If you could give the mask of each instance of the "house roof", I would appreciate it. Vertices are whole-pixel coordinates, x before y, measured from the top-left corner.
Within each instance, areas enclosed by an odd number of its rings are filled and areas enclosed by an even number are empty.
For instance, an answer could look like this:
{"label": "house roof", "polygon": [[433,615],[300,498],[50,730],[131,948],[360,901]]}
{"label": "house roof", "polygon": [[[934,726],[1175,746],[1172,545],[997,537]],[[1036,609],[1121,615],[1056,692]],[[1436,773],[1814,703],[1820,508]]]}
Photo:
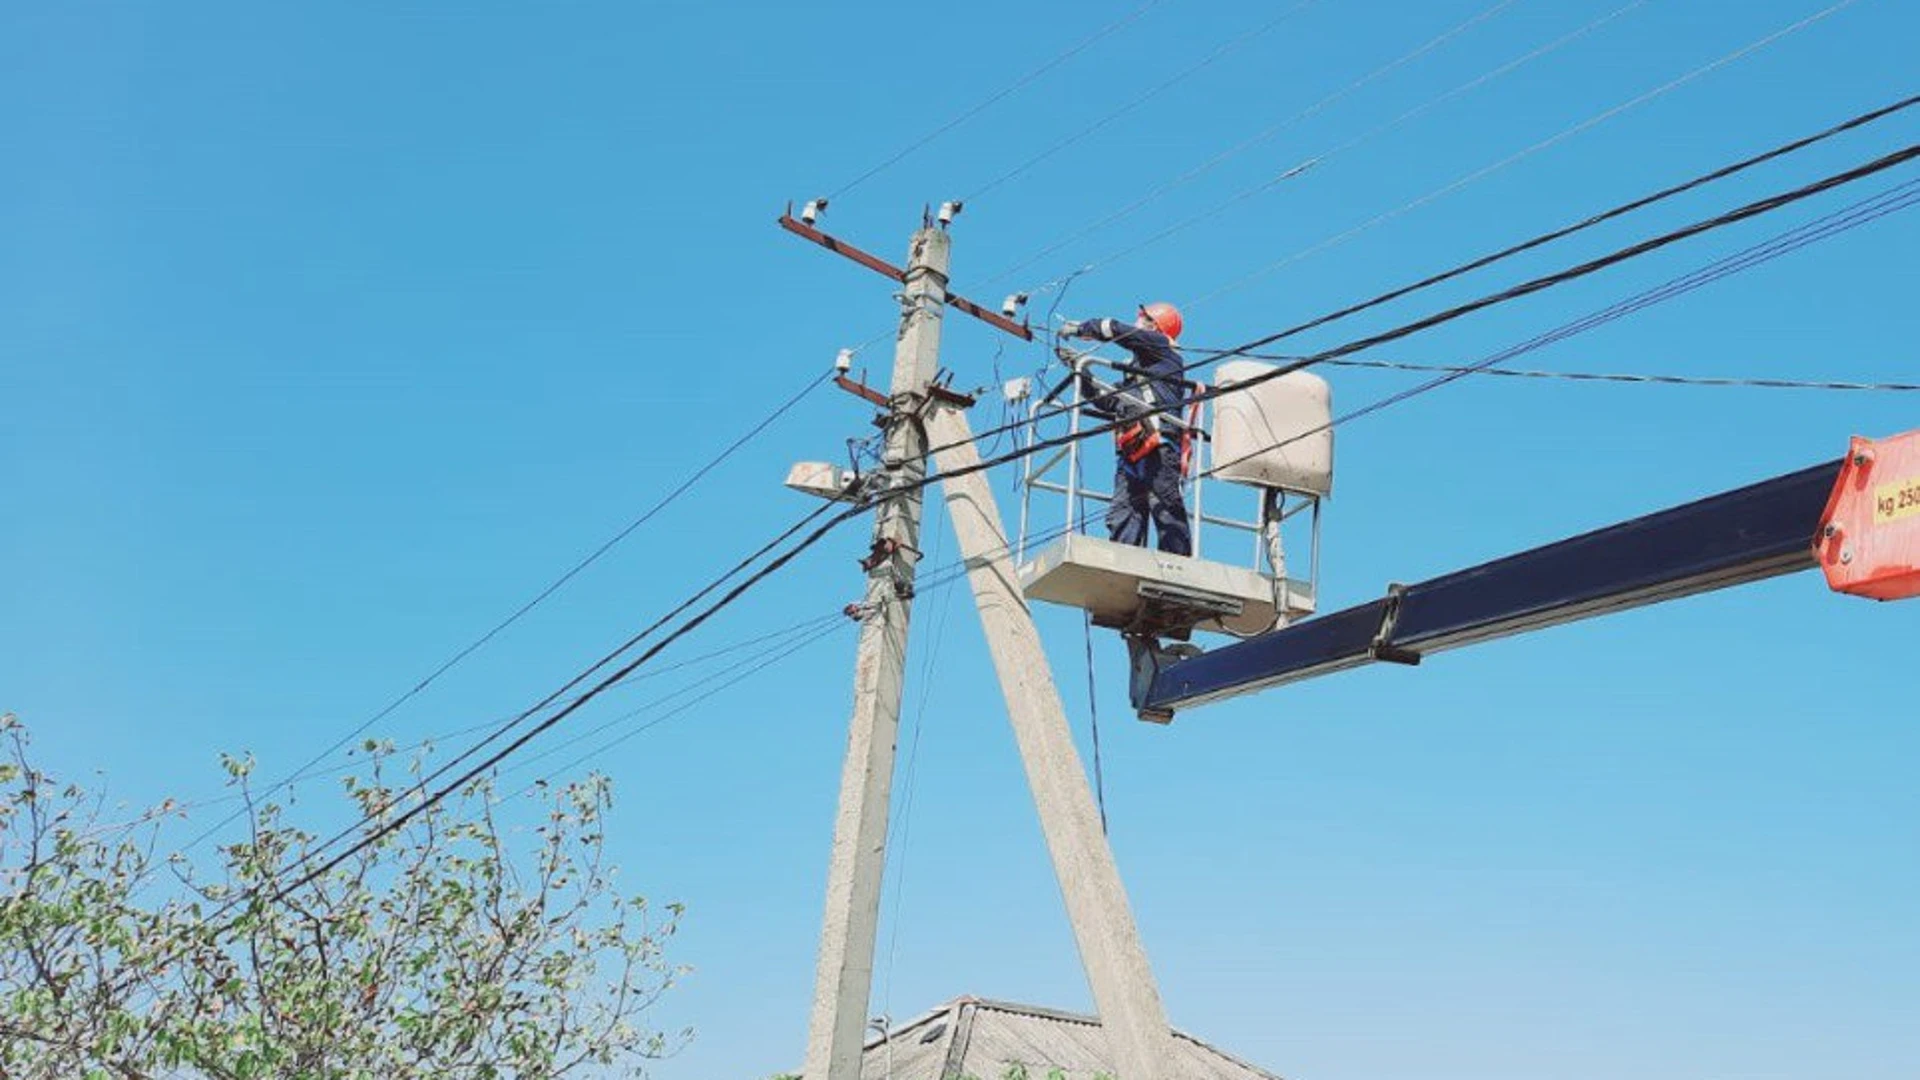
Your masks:
{"label": "house roof", "polygon": [[[895,1028],[888,1038],[876,1038],[864,1047],[861,1080],[1005,1080],[1016,1066],[1023,1067],[1029,1080],[1093,1080],[1095,1076],[1112,1077],[1116,1071],[1098,1020],[1094,1017],[1045,1008],[963,996]],[[1179,1080],[1280,1080],[1277,1076],[1176,1030],[1173,1044]]]}

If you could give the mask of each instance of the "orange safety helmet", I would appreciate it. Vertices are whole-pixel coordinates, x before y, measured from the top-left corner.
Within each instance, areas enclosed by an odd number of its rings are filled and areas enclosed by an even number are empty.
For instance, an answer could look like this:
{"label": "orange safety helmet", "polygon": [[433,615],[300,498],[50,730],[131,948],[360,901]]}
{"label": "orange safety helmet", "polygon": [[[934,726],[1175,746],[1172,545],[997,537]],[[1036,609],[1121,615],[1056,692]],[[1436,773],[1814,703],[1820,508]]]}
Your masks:
{"label": "orange safety helmet", "polygon": [[1174,305],[1163,301],[1140,306],[1140,315],[1136,323],[1142,327],[1156,329],[1171,339],[1177,340],[1183,331],[1183,319],[1181,313]]}

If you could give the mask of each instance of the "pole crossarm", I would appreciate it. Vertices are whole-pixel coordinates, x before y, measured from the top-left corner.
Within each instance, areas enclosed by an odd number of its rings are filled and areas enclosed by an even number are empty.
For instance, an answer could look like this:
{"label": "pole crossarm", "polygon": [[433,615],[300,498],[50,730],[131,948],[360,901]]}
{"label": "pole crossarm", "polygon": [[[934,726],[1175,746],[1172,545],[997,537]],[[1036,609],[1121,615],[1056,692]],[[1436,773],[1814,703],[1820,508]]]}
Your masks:
{"label": "pole crossarm", "polygon": [[[792,216],[790,210],[778,219],[778,224],[788,231],[895,281],[904,283],[906,275],[904,270],[881,258],[823,232]],[[1034,340],[1031,328],[957,294],[947,293],[944,297],[945,303],[1004,332],[1026,341]]]}
{"label": "pole crossarm", "polygon": [[1393,586],[1385,597],[1164,666],[1140,685],[1133,705],[1146,716],[1162,720],[1174,711],[1381,661],[1414,663],[1431,653],[1816,567],[1813,543],[1841,465],[1831,461],[1409,586]]}

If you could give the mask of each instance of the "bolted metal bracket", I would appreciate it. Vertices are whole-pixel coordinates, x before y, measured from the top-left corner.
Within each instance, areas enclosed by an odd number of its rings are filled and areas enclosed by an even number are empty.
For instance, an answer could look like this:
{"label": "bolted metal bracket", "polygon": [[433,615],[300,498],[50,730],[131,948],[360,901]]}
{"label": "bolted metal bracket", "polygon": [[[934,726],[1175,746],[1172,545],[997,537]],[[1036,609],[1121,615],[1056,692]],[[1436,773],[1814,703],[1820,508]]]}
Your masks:
{"label": "bolted metal bracket", "polygon": [[1188,644],[1163,645],[1152,635],[1124,633],[1123,638],[1128,650],[1130,678],[1130,697],[1135,706],[1138,719],[1164,725],[1172,722],[1174,715],[1173,709],[1144,707],[1141,703],[1161,670],[1169,664],[1201,655],[1199,647]]}
{"label": "bolted metal bracket", "polygon": [[860,560],[860,565],[863,571],[870,573],[876,568],[901,552],[906,551],[917,557],[921,554],[917,549],[897,539],[888,537],[874,540],[869,554]]}
{"label": "bolted metal bracket", "polygon": [[[1238,598],[1180,586],[1171,583],[1142,581],[1135,589],[1142,602],[1125,625],[1111,625],[1125,634],[1146,637],[1168,637],[1185,641],[1195,626],[1210,620],[1237,617],[1245,608],[1245,603]],[[1096,617],[1095,625],[1109,625]]]}
{"label": "bolted metal bracket", "polygon": [[1380,627],[1368,649],[1368,656],[1377,661],[1412,666],[1416,666],[1421,662],[1422,654],[1415,650],[1393,645],[1391,641],[1400,613],[1407,587],[1400,583],[1389,583]]}

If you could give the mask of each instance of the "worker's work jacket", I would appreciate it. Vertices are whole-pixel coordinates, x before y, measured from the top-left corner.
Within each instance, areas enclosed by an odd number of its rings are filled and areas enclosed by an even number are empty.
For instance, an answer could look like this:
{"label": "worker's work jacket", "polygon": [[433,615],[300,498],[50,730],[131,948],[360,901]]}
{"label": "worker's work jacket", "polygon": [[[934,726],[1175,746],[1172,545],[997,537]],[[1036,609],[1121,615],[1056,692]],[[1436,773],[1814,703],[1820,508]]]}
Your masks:
{"label": "worker's work jacket", "polygon": [[[1117,344],[1132,354],[1132,370],[1121,386],[1129,398],[1136,398],[1150,409],[1166,409],[1165,413],[1154,426],[1170,433],[1178,430],[1186,404],[1188,384],[1184,374],[1184,363],[1175,345],[1165,334],[1111,318],[1102,318],[1082,322],[1079,337]],[[1121,402],[1101,402],[1095,397],[1088,402],[1088,407],[1098,414],[1112,418],[1132,410],[1125,407],[1113,408]]]}

